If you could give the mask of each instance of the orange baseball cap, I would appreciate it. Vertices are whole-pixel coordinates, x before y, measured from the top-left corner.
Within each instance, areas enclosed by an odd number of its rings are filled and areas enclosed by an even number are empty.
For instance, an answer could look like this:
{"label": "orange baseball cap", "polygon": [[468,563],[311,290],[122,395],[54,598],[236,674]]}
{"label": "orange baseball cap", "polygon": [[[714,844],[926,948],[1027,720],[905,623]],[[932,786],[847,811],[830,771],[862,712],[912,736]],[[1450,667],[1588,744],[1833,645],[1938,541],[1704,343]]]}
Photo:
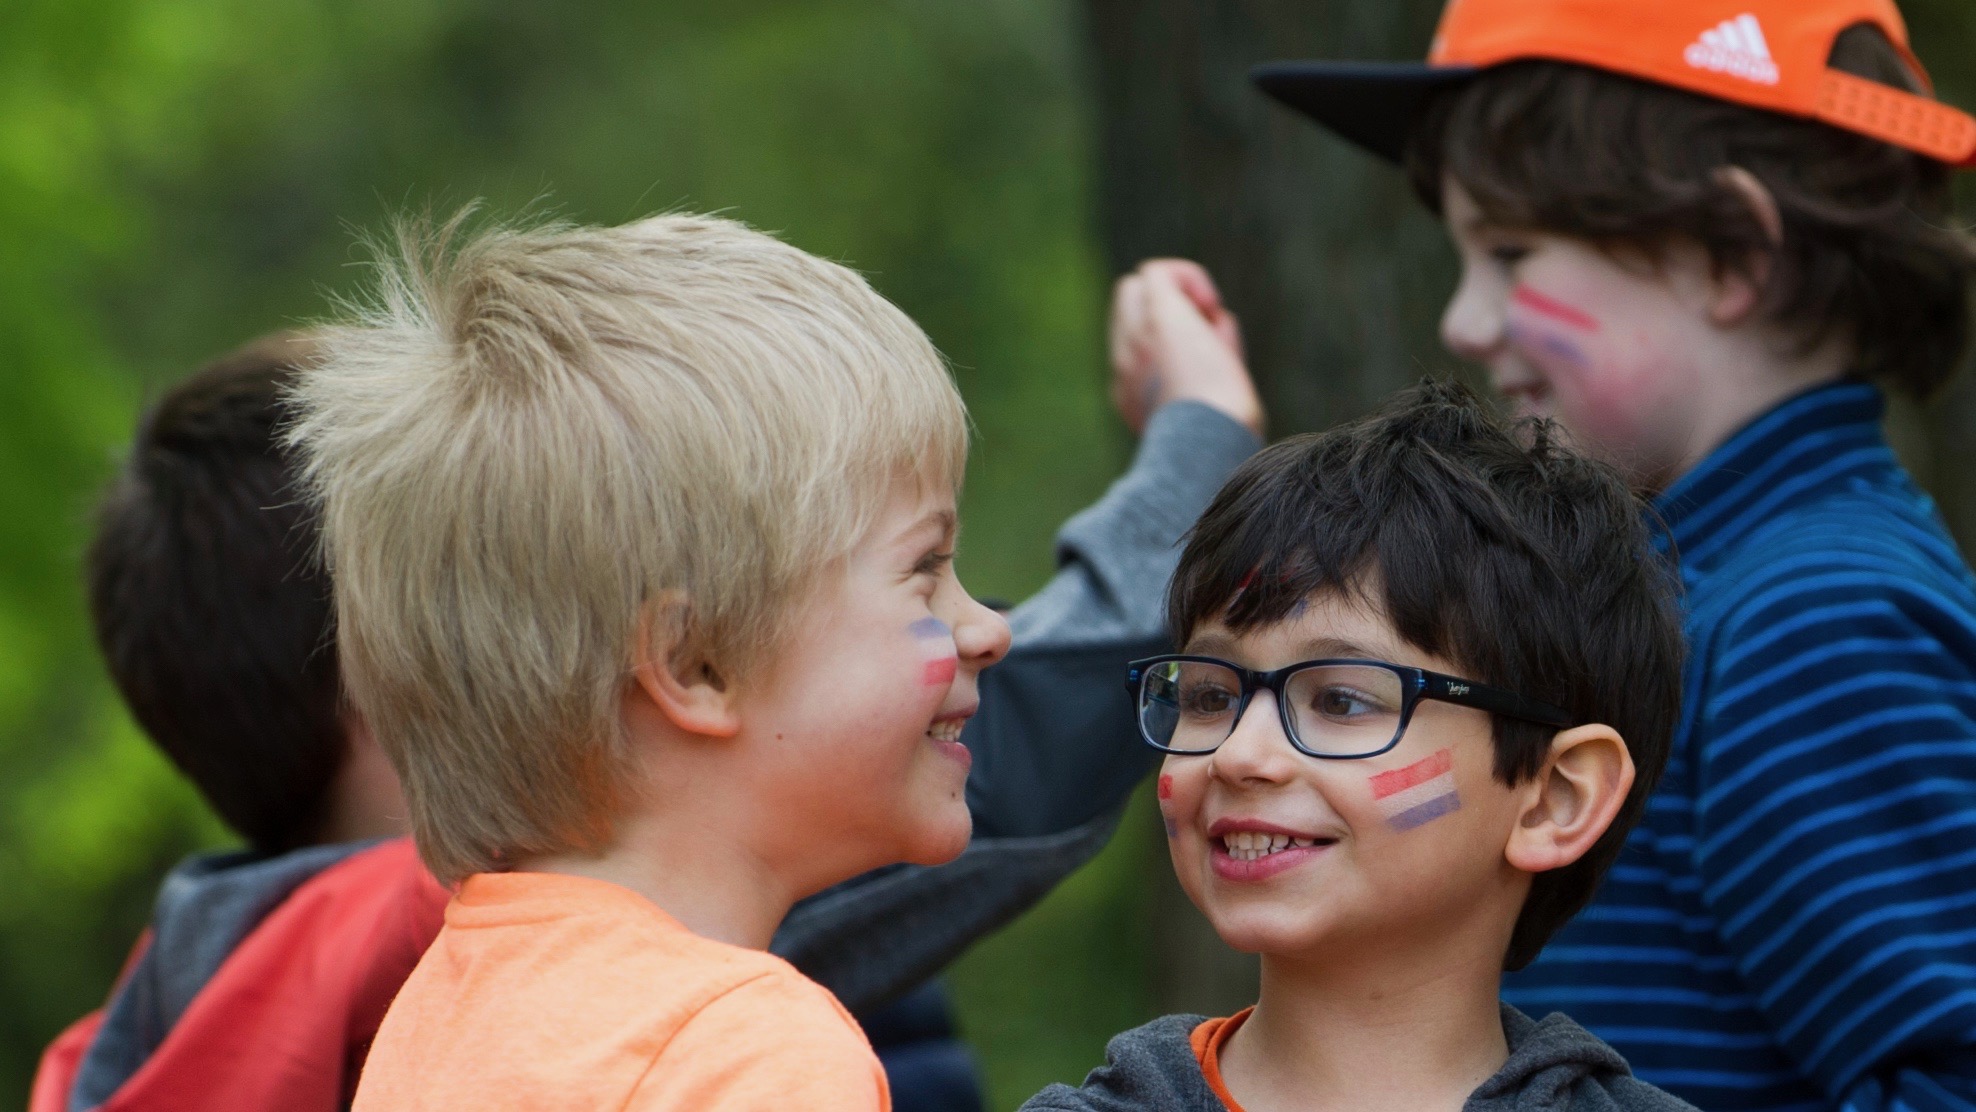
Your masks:
{"label": "orange baseball cap", "polygon": [[1851,26],[1868,23],[1883,32],[1926,84],[1925,72],[1909,47],[1905,24],[1893,0],[1605,0],[1449,0],[1425,63],[1279,62],[1257,67],[1250,75],[1265,92],[1378,155],[1398,161],[1417,116],[1437,93],[1462,83],[1488,67],[1519,60],[1542,59],[1585,65],[1778,113],[1814,119],[1903,147],[1958,167],[1976,166],[1976,117],[1935,100],[1832,69],[1826,63],[1836,37]]}

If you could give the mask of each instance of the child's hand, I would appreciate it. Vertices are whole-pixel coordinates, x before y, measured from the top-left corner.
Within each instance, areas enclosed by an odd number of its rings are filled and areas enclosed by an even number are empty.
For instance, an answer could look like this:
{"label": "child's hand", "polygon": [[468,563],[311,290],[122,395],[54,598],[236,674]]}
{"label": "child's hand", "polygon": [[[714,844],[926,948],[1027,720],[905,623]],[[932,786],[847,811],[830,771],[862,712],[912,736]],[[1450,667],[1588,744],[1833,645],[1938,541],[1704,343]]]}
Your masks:
{"label": "child's hand", "polygon": [[1223,412],[1260,435],[1263,421],[1262,405],[1245,366],[1238,320],[1221,302],[1212,280],[1200,265],[1180,259],[1154,259],[1119,280],[1115,287],[1110,328],[1113,403],[1134,433],[1141,433],[1152,413],[1166,402],[1185,399],[1199,401]]}

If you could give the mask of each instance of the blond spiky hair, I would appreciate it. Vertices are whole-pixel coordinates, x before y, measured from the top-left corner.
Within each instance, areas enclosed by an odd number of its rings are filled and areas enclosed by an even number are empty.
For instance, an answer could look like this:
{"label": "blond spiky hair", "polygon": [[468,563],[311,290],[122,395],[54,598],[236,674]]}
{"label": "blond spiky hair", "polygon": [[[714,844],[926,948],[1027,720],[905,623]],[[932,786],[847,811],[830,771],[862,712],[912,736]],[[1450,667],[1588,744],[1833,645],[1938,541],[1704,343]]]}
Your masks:
{"label": "blond spiky hair", "polygon": [[956,487],[966,455],[966,412],[941,359],[921,330],[855,273],[724,218],[669,214],[614,228],[471,226],[471,209],[445,222],[402,220],[378,259],[375,291],[322,334],[322,356],[299,380],[291,442],[299,448],[331,565],[345,686],[402,776],[417,840],[428,867],[447,882],[534,854],[598,847],[608,839],[631,778],[618,712],[642,619],[661,595],[687,600],[678,634],[736,683],[754,678],[820,573],[850,550],[900,480]]}

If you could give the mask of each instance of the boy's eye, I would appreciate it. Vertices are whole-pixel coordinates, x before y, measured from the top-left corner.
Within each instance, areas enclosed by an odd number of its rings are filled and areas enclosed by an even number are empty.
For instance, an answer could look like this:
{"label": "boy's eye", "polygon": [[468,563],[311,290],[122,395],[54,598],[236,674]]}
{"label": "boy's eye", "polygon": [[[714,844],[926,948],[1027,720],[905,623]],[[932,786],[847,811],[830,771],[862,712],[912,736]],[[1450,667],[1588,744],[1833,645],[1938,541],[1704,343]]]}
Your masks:
{"label": "boy's eye", "polygon": [[955,554],[951,551],[933,551],[923,555],[914,568],[914,574],[933,575],[939,573],[952,562]]}
{"label": "boy's eye", "polygon": [[1313,708],[1323,717],[1336,721],[1348,721],[1386,713],[1390,709],[1375,696],[1355,688],[1339,685],[1331,685],[1320,688],[1313,700]]}
{"label": "boy's eye", "polygon": [[1489,255],[1497,263],[1506,268],[1514,267],[1531,253],[1528,248],[1517,244],[1499,244],[1489,249]]}
{"label": "boy's eye", "polygon": [[1203,681],[1189,684],[1182,689],[1179,702],[1183,712],[1196,717],[1215,717],[1229,713],[1237,701],[1237,694],[1219,683]]}

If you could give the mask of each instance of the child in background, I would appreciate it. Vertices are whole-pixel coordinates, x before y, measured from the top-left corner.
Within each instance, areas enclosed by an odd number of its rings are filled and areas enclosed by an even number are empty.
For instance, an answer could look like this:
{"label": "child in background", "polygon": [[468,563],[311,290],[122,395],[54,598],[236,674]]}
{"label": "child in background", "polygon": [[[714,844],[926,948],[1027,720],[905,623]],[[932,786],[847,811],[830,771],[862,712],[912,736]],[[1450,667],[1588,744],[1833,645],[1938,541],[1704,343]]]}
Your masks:
{"label": "child in background", "polygon": [[1420,196],[1445,220],[1463,267],[1441,334],[1525,413],[1552,416],[1572,439],[1648,489],[1684,571],[1689,658],[1683,711],[1665,781],[1599,897],[1504,994],[1529,1011],[1567,1010],[1622,1051],[1642,1077],[1710,1109],[1976,1108],[1976,583],[1929,502],[1900,467],[1882,434],[1883,388],[1924,397],[1951,377],[1967,345],[1972,248],[1949,218],[1950,171],[1976,158],[1976,120],[1933,100],[1889,0],[1753,0],[1640,5],[1562,0],[1458,0],[1447,7],[1427,65],[1290,62],[1257,71],[1263,89],[1377,153],[1406,163]]}
{"label": "child in background", "polygon": [[1687,1109],[1689,1105],[1632,1078],[1618,1054],[1560,1014],[1537,1022],[1499,1001],[1502,970],[1524,966],[1595,891],[1662,766],[1680,701],[1680,632],[1671,573],[1652,551],[1639,506],[1615,472],[1556,447],[1546,424],[1526,444],[1457,386],[1422,386],[1373,419],[1273,445],[1241,468],[1194,528],[1169,592],[1170,621],[1183,654],[1136,661],[1131,672],[1144,741],[1167,753],[1157,789],[1177,878],[1226,943],[1263,956],[1260,1001],[1235,1017],[1170,1016],[1116,1038],[1082,1089],[1053,1086],[1024,1105],[1029,1110],[1254,1112],[1314,1108],[1435,1110]]}
{"label": "child in background", "polygon": [[329,632],[329,584],[314,554],[314,532],[291,487],[291,459],[278,443],[279,395],[314,350],[306,334],[263,337],[169,389],[143,418],[124,466],[102,499],[85,565],[93,631],[111,676],[136,722],[248,845],[241,850],[195,856],[175,868],[160,888],[153,919],[109,1005],[70,1027],[45,1054],[30,1101],[32,1112],[129,1112],[184,1107],[187,1093],[220,1112],[331,1109],[348,1106],[364,1054],[390,1000],[438,929],[446,895],[420,865],[406,838],[398,781],[375,742],[342,701],[336,656],[323,648]]}
{"label": "child in background", "polygon": [[957,739],[976,706],[976,677],[1009,647],[1005,620],[968,597],[954,575],[955,494],[966,456],[965,411],[943,364],[921,331],[853,273],[723,219],[670,215],[618,227],[405,231],[370,311],[325,333],[324,358],[300,378],[294,439],[322,516],[346,687],[400,774],[421,856],[440,880],[459,885],[440,933],[388,1012],[359,1086],[355,1108],[499,1107],[888,1109],[886,1080],[862,1032],[829,992],[765,950],[795,901],[883,864],[946,862],[966,847],[968,750]]}

